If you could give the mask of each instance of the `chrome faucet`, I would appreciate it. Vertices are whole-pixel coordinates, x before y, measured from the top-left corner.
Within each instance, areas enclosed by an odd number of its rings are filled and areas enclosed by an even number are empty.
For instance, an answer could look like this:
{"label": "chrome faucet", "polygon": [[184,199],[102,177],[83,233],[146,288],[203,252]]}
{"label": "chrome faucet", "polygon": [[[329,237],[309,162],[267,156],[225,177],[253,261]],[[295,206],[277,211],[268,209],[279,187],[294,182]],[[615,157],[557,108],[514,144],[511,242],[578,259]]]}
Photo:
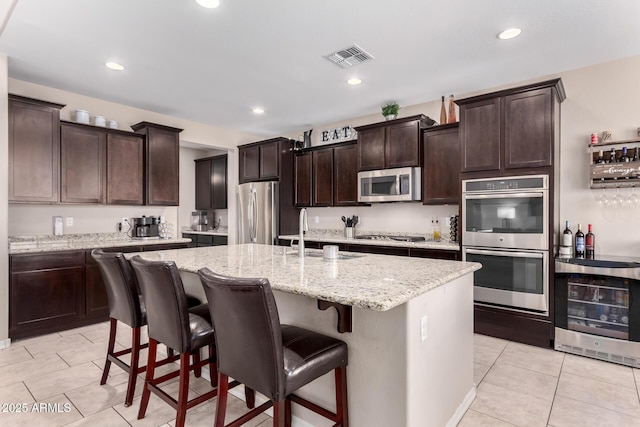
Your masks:
{"label": "chrome faucet", "polygon": [[307,212],[305,207],[300,210],[299,221],[299,233],[298,250],[298,254],[300,257],[304,257],[305,248],[304,241],[304,232],[308,231],[308,227]]}

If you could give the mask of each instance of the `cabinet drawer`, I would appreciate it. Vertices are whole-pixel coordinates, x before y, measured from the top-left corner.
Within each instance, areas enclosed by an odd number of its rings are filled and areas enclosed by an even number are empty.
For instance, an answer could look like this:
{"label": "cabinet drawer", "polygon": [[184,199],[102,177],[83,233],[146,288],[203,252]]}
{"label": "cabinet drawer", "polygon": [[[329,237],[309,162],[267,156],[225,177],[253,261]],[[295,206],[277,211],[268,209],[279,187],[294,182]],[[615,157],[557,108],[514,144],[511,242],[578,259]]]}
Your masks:
{"label": "cabinet drawer", "polygon": [[213,244],[213,236],[209,235],[197,235],[197,239],[196,242],[197,246],[212,246]]}
{"label": "cabinet drawer", "polygon": [[77,266],[84,267],[84,251],[61,251],[54,252],[27,254],[10,255],[10,267],[12,273],[24,271],[47,270],[47,269],[71,267]]}

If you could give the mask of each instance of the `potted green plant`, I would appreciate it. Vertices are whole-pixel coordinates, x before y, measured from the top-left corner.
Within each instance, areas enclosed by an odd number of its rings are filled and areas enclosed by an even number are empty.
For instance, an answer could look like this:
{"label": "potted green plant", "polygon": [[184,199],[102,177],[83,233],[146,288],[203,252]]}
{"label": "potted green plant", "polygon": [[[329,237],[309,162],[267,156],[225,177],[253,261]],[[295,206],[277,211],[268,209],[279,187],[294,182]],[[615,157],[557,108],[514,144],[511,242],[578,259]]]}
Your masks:
{"label": "potted green plant", "polygon": [[400,107],[398,103],[396,102],[388,102],[382,106],[382,114],[385,118],[387,120],[392,120],[396,118]]}

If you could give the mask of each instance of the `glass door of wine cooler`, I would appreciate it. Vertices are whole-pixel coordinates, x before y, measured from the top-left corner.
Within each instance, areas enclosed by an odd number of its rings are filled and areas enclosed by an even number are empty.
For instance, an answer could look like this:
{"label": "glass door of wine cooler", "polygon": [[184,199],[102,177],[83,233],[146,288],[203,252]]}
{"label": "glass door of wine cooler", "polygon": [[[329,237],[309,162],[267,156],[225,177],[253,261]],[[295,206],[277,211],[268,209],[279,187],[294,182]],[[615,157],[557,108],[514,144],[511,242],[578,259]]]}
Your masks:
{"label": "glass door of wine cooler", "polygon": [[622,278],[572,274],[568,276],[567,315],[567,329],[601,336],[629,340],[629,280]]}

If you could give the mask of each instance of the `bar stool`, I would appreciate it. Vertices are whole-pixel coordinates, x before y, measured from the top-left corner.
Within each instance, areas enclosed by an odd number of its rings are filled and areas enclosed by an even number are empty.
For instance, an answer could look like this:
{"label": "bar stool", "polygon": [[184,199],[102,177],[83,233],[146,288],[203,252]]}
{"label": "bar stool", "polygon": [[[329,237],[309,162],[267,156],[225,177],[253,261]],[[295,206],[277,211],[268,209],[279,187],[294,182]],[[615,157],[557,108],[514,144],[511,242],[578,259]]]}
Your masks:
{"label": "bar stool", "polygon": [[[148,343],[141,344],[141,328],[147,325],[146,310],[135,279],[135,275],[129,263],[121,252],[106,252],[101,249],[95,249],[90,253],[96,261],[100,269],[108,299],[110,315],[110,332],[106,359],[100,384],[104,385],[107,380],[111,365],[114,363],[129,374],[127,391],[125,397],[125,407],[131,406],[134,395],[137,375],[146,370],[146,365],[139,366],[139,351],[148,347]],[[132,342],[130,347],[114,352],[118,320],[132,328]],[[189,309],[211,321],[207,304],[202,304],[196,298],[192,298],[189,303],[198,305]],[[158,362],[156,366],[160,366],[177,360],[168,347],[168,357]],[[127,354],[131,354],[130,365],[119,358]]]}
{"label": "bar stool", "polygon": [[[268,397],[269,401],[240,417],[228,425],[233,427],[241,425],[273,405],[273,426],[291,426],[291,401],[295,402],[333,421],[335,426],[348,427],[348,416],[346,367],[348,363],[348,350],[346,342],[294,326],[280,324],[276,303],[268,280],[236,278],[218,275],[205,267],[198,272],[206,294],[216,332],[216,342],[218,362],[218,394],[215,427],[223,427],[224,423],[228,390],[226,384],[229,376]],[[334,369],[336,394],[336,413],[331,412],[307,400],[293,394],[298,389]]]}
{"label": "bar stool", "polygon": [[[173,261],[147,261],[136,255],[130,260],[145,301],[148,323],[149,345],[148,359],[145,383],[137,419],[144,419],[151,391],[177,410],[176,427],[184,426],[187,409],[216,396],[218,390],[214,389],[188,401],[189,372],[199,370],[202,366],[209,365],[212,386],[216,387],[218,378],[217,373],[214,331],[209,320],[209,308],[204,303],[207,313],[196,314],[196,310],[187,310],[187,300],[178,269]],[[180,370],[155,378],[157,343],[163,343],[180,354]],[[177,400],[159,388],[159,384],[176,377],[179,376],[179,388]],[[255,397],[254,391],[245,387],[247,406],[253,408]],[[208,347],[208,357],[201,361],[198,356],[202,347]],[[240,384],[237,380],[229,384],[225,380],[225,388],[231,388]],[[192,365],[189,361],[191,354],[195,357]],[[202,305],[197,308],[202,313]]]}

